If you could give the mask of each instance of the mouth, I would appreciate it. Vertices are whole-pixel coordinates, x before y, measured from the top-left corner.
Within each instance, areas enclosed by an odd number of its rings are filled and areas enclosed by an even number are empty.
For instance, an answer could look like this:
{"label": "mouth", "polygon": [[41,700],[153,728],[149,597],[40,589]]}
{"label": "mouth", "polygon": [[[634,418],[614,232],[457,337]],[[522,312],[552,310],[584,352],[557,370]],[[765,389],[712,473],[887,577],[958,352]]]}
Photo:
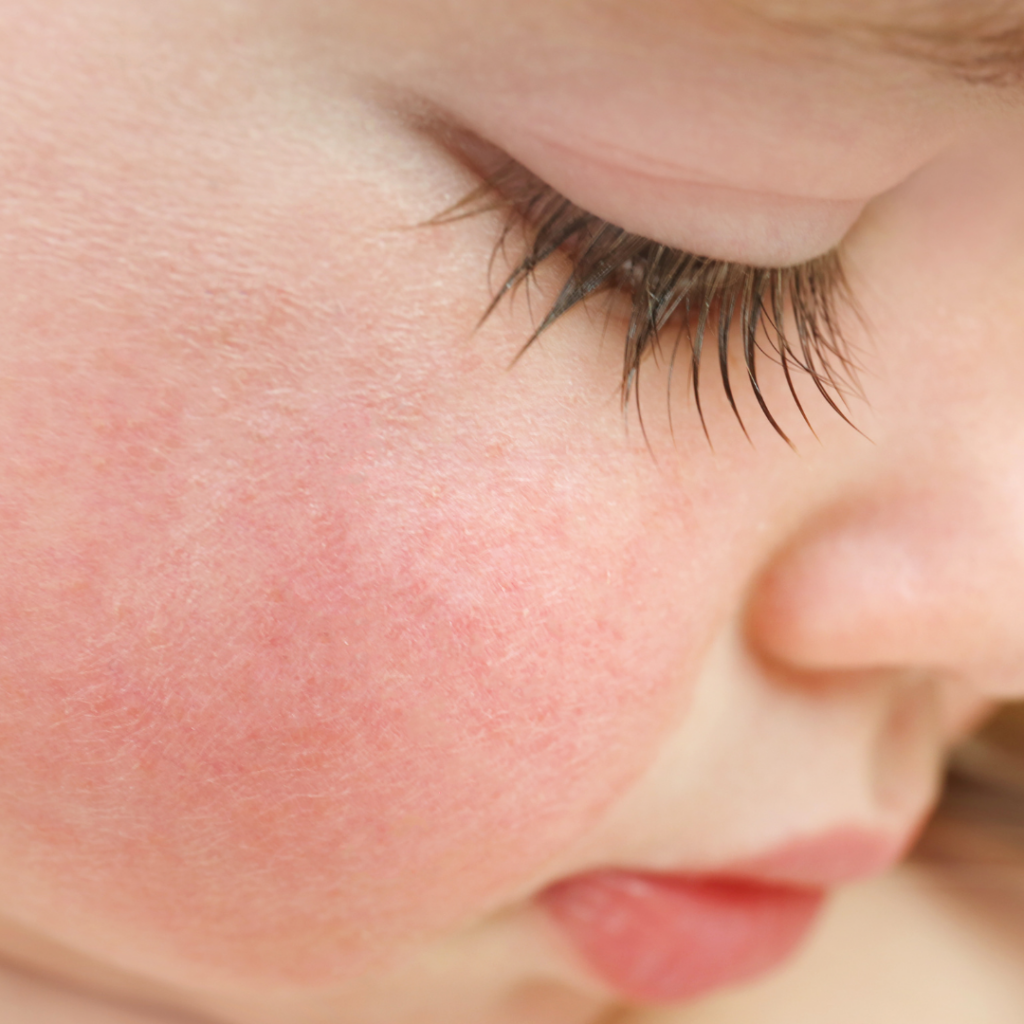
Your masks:
{"label": "mouth", "polygon": [[613,868],[588,872],[561,880],[539,894],[539,901],[598,977],[621,997],[646,1004],[684,1001],[753,977],[783,962],[796,948],[812,926],[830,886],[874,874],[895,862],[907,843],[855,830],[838,830],[812,839],[802,840],[710,874],[662,873]]}

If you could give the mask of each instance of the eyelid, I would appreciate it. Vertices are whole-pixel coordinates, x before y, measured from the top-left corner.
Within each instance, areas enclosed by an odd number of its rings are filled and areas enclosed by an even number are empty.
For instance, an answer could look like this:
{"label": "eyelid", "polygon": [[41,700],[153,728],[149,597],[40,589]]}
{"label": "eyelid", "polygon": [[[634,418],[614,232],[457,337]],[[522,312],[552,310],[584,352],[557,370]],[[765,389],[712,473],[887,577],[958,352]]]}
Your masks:
{"label": "eyelid", "polygon": [[[794,383],[794,373],[806,373],[829,406],[849,424],[844,406],[847,394],[858,392],[853,361],[838,326],[839,307],[853,305],[837,249],[793,267],[761,267],[716,259],[674,248],[616,226],[579,207],[510,158],[482,144],[467,159],[484,175],[483,184],[433,221],[438,224],[500,208],[506,212],[505,224],[495,244],[492,265],[516,233],[522,237],[522,254],[484,312],[482,320],[558,253],[568,259],[570,269],[560,292],[519,353],[520,357],[557,319],[599,292],[618,291],[632,304],[625,337],[621,392],[624,409],[637,392],[638,375],[646,357],[662,348],[666,332],[675,325],[670,357],[669,382],[684,337],[690,348],[691,385],[704,433],[709,433],[700,399],[702,358],[709,329],[714,331],[721,382],[731,409],[745,432],[730,376],[730,352],[738,324],[747,379],[760,409],[776,432],[792,447],[791,441],[767,405],[758,379],[757,356],[759,352],[781,365],[791,395],[803,419],[811,426]],[[481,172],[479,154],[488,157]]]}
{"label": "eyelid", "polygon": [[[544,181],[598,216],[668,245],[725,260],[763,266],[795,265],[818,256],[839,244],[864,209],[866,198],[780,191],[762,183],[757,175],[728,173],[737,168],[719,166],[713,174],[707,166],[698,171],[683,158],[669,162],[655,160],[646,149],[638,152],[625,142],[621,146],[602,129],[588,130],[586,126],[570,126],[554,137],[548,129],[522,129],[513,133],[516,148],[507,151]],[[735,163],[740,167],[747,161],[740,155]]]}

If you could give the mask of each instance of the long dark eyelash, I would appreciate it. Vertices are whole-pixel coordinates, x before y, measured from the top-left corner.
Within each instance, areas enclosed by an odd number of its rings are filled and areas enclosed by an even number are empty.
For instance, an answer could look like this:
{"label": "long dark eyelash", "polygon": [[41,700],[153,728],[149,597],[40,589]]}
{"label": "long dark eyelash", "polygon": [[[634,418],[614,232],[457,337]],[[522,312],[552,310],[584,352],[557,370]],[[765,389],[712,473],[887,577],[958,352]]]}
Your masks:
{"label": "long dark eyelash", "polygon": [[491,261],[507,251],[512,238],[522,238],[525,247],[481,318],[486,321],[501,301],[532,280],[540,267],[562,253],[571,264],[566,282],[517,357],[521,356],[554,322],[581,303],[602,292],[626,295],[631,307],[625,340],[621,393],[624,408],[634,396],[639,410],[639,374],[645,357],[662,354],[665,333],[674,334],[669,355],[669,392],[682,340],[688,343],[691,387],[705,435],[709,433],[701,401],[701,365],[711,324],[722,384],[731,408],[745,434],[730,374],[731,339],[737,322],[746,376],[760,409],[779,436],[793,445],[767,405],[758,378],[757,357],[760,353],[780,364],[791,395],[803,419],[811,426],[797,391],[794,374],[805,373],[831,408],[850,424],[843,406],[849,393],[857,392],[855,366],[838,326],[838,307],[853,304],[838,254],[834,251],[802,264],[784,268],[755,267],[691,254],[628,232],[581,209],[510,160],[498,168],[483,185],[435,219],[434,223],[464,218],[498,208],[508,213]]}

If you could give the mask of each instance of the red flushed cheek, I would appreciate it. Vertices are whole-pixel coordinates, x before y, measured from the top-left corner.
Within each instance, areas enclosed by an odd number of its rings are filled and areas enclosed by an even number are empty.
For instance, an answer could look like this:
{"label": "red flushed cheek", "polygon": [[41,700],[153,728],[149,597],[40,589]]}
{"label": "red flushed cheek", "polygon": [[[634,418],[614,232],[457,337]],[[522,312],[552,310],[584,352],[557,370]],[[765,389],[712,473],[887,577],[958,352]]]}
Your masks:
{"label": "red flushed cheek", "polygon": [[[642,527],[629,452],[605,444],[595,405],[622,435],[613,374],[598,381],[557,358],[508,370],[529,323],[471,335],[487,297],[483,279],[496,228],[407,231],[445,203],[395,208],[413,185],[390,148],[327,158],[320,142],[299,147],[289,117],[259,144],[246,121],[181,133],[119,135],[79,162],[68,187],[28,189],[16,260],[2,261],[3,294],[23,296],[6,311],[0,374],[0,756],[0,889],[4,909],[97,956],[169,978],[221,985],[315,984],[343,977],[526,895],[549,881],[543,870],[653,758],[654,739],[671,725],[695,642],[675,603],[651,598],[667,560]],[[561,388],[575,375],[581,410],[562,413]]]}
{"label": "red flushed cheek", "polygon": [[[381,445],[353,414],[283,434],[244,459],[244,472],[221,474],[202,514],[181,507],[200,465],[188,461],[139,483],[137,464],[106,464],[103,486],[122,497],[104,511],[104,537],[49,550],[49,599],[32,579],[7,580],[6,592],[49,616],[50,631],[15,614],[6,636],[8,668],[18,665],[1,744],[5,861],[24,884],[15,899],[26,915],[46,922],[58,905],[61,929],[102,936],[126,963],[186,962],[197,975],[313,983],[343,977],[409,942],[458,924],[517,896],[548,859],[584,830],[644,765],[676,692],[671,685],[681,652],[658,641],[642,596],[655,567],[640,536],[620,537],[600,526],[606,505],[556,462],[533,451],[499,457],[473,445],[441,445],[421,430]],[[27,647],[51,646],[36,663],[25,655]]]}

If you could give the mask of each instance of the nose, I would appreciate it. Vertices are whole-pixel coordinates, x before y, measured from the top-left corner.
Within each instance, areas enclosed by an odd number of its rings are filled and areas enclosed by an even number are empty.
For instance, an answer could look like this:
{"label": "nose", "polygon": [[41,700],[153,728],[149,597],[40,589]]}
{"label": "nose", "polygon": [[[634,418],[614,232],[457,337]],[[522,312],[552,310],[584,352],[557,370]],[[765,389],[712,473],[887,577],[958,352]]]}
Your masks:
{"label": "nose", "polygon": [[[862,481],[793,528],[753,576],[746,603],[708,654],[683,725],[672,734],[649,773],[602,834],[624,860],[669,869],[678,864],[719,869],[723,863],[786,847],[794,840],[858,834],[893,853],[906,842],[936,795],[944,752],[952,737],[994,697],[1024,695],[1024,489],[1010,472],[947,476],[929,488],[908,486],[902,462],[897,473],[882,472],[895,486]],[[659,850],[659,861],[643,861],[647,850]]]}
{"label": "nose", "polygon": [[784,708],[797,709],[808,727],[789,733],[789,752],[776,750],[775,759],[792,767],[796,756],[803,758],[802,788],[787,790],[788,812],[806,815],[806,832],[846,819],[892,835],[905,834],[933,798],[944,746],[993,699],[1024,696],[1024,488],[1009,470],[973,476],[952,474],[926,488],[907,487],[899,476],[895,487],[863,488],[852,501],[837,502],[809,523],[801,524],[755,577],[743,621],[743,646],[756,666],[764,698],[763,728],[767,728]]}
{"label": "nose", "polygon": [[1020,475],[1009,470],[982,479],[948,478],[935,488],[891,494],[830,511],[781,551],[760,576],[752,593],[747,620],[749,643],[773,663],[796,672],[817,675],[881,672],[930,679],[973,697],[1018,697],[1024,695],[1024,488],[1017,483]]}

